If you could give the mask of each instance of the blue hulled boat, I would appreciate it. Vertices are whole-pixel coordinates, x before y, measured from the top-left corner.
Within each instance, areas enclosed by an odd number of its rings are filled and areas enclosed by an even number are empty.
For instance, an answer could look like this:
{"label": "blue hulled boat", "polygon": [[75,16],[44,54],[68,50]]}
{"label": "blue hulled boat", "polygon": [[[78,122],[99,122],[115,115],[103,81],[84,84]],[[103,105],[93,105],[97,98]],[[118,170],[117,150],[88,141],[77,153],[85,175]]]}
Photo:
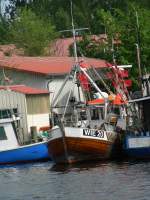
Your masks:
{"label": "blue hulled boat", "polygon": [[123,149],[124,147],[125,154],[129,157],[137,159],[146,159],[150,158],[150,133],[148,132],[146,132],[145,136],[143,135],[128,135],[125,137],[124,144]]}
{"label": "blue hulled boat", "polygon": [[17,126],[19,119],[19,117],[17,117],[14,115],[13,115],[8,118],[0,118],[0,164],[20,163],[28,162],[41,161],[45,160],[49,160],[50,158],[49,153],[48,155],[47,141],[44,141],[31,144],[27,145],[21,145],[17,134]]}
{"label": "blue hulled boat", "polygon": [[[132,100],[132,102],[136,102],[141,109],[142,106],[142,128],[134,131],[130,131],[130,130],[126,132],[124,142],[123,148],[126,155],[133,158],[140,159],[145,159],[149,158],[150,160],[150,96],[146,96],[148,97],[139,98],[139,99]],[[140,125],[137,122],[136,126]]]}
{"label": "blue hulled boat", "polygon": [[26,145],[11,149],[1,151],[0,154],[0,164],[18,163],[33,162],[38,161],[42,161],[50,159],[49,155],[48,154],[47,146],[47,142],[39,142],[34,144]]}

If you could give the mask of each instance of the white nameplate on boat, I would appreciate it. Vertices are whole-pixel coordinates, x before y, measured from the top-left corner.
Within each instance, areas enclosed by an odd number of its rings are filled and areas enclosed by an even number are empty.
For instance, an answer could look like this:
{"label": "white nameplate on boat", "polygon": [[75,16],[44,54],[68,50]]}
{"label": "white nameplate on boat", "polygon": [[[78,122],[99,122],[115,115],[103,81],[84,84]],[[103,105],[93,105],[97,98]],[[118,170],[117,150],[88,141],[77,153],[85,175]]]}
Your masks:
{"label": "white nameplate on boat", "polygon": [[129,148],[143,148],[150,147],[150,137],[146,137],[142,136],[144,137],[134,137],[136,138],[132,137],[134,138],[129,138],[128,140],[128,144]]}
{"label": "white nameplate on boat", "polygon": [[104,138],[105,131],[101,130],[97,130],[87,129],[83,129],[83,135],[86,136],[90,136],[95,137]]}

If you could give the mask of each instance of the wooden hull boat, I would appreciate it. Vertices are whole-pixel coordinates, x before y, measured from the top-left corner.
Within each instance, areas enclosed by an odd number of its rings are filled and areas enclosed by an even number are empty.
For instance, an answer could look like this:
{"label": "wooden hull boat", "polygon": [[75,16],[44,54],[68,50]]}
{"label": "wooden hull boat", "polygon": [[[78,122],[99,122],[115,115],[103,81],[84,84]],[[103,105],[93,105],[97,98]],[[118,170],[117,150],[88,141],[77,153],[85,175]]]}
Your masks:
{"label": "wooden hull boat", "polygon": [[[118,135],[115,131],[116,129],[117,120],[113,123],[111,119],[111,115],[110,102],[108,98],[108,94],[100,89],[95,80],[101,80],[105,88],[106,85],[102,79],[95,70],[91,74],[87,68],[87,64],[79,60],[77,56],[77,51],[75,35],[75,31],[72,18],[73,31],[74,43],[74,53],[75,61],[70,72],[66,77],[62,85],[57,93],[53,99],[52,104],[52,125],[53,127],[50,132],[50,138],[48,141],[48,150],[53,160],[57,163],[71,163],[84,161],[91,160],[98,160],[109,159],[112,153],[112,150]],[[95,101],[97,97],[103,100],[99,102]],[[110,91],[107,86],[108,91],[110,94]]]}
{"label": "wooden hull boat", "polygon": [[57,126],[51,130],[51,137],[48,142],[48,149],[49,153],[52,157],[53,160],[57,163],[71,163],[84,161],[89,160],[98,160],[109,159],[111,155],[111,151],[114,143],[116,139],[117,135],[115,132],[111,132],[107,131],[93,129],[81,128],[65,127],[64,130],[63,130]]}

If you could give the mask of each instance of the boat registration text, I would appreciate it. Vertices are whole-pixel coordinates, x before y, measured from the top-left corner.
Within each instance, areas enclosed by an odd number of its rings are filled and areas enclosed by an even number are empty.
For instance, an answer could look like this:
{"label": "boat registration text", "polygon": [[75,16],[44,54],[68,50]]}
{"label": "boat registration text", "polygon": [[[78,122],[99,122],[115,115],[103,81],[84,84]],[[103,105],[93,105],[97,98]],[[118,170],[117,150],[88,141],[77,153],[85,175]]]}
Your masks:
{"label": "boat registration text", "polygon": [[90,136],[95,137],[104,138],[104,135],[105,131],[101,130],[95,130],[87,129],[83,129],[83,135],[86,136]]}

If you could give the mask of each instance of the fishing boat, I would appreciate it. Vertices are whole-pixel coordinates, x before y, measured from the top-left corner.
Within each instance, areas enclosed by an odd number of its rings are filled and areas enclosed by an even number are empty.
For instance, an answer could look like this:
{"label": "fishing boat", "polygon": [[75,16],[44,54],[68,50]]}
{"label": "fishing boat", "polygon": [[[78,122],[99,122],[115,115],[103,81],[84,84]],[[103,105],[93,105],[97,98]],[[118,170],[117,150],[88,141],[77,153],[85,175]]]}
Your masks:
{"label": "fishing boat", "polygon": [[[71,3],[72,30],[69,30],[73,33],[74,47],[74,56],[75,60],[71,70],[69,74],[67,75],[65,80],[57,94],[53,100],[51,107],[52,124],[52,128],[50,131],[50,137],[48,141],[48,151],[55,163],[70,163],[81,162],[89,160],[97,160],[110,159],[114,145],[118,137],[116,130],[117,125],[122,126],[120,122],[125,120],[123,118],[117,117],[115,113],[114,114],[110,108],[110,104],[114,99],[113,97],[111,102],[109,99],[109,95],[106,91],[102,91],[91,74],[91,72],[87,66],[89,64],[83,59],[78,57],[77,52],[76,38],[75,36],[77,31],[80,30],[80,31],[86,29],[75,29],[74,26],[72,10],[72,0]],[[100,76],[94,68],[92,68],[95,76],[102,82],[105,88],[106,85]],[[98,103],[95,101],[99,99]]]}
{"label": "fishing boat", "polygon": [[130,132],[131,133],[127,135],[125,139],[124,145],[124,149],[126,156],[127,156],[134,159],[149,159],[150,157],[150,132],[146,131],[148,132],[143,133],[145,132],[139,132],[138,135],[135,135]]}
{"label": "fishing boat", "polygon": [[31,144],[25,145],[21,145],[19,138],[18,132],[20,117],[16,115],[12,114],[11,110],[6,110],[9,111],[7,117],[5,114],[5,117],[3,116],[0,117],[0,164],[7,164],[20,163],[31,162],[48,160],[50,159],[49,153],[48,155],[47,141],[38,142]]}
{"label": "fishing boat", "polygon": [[[53,160],[57,163],[71,163],[84,161],[89,160],[98,160],[109,159],[111,156],[113,147],[118,137],[118,133],[116,131],[116,127],[119,126],[119,127],[124,126],[124,118],[120,118],[114,113],[110,107],[112,103],[109,99],[107,93],[101,91],[95,82],[89,75],[85,68],[80,66],[80,62],[77,61],[73,67],[70,73],[67,77],[65,81],[57,95],[52,106],[52,110],[53,126],[50,132],[50,138],[48,141],[48,149],[51,156]],[[68,79],[70,88],[68,92],[66,92],[65,86]],[[65,89],[66,95],[64,95],[61,102],[59,98]],[[90,100],[87,98],[92,98],[95,94],[99,96],[99,98]],[[89,87],[93,87],[96,92],[92,95],[93,91],[89,91]],[[83,91],[84,101],[81,101],[81,95]],[[75,96],[75,91],[79,91],[79,95]],[[59,105],[63,102],[67,103],[64,105]],[[116,103],[116,98],[112,100]]]}
{"label": "fishing boat", "polygon": [[[138,109],[138,116],[132,118],[131,120],[131,124],[129,123],[128,129],[125,136],[124,143],[123,147],[124,151],[128,157],[131,157],[135,159],[141,159],[150,158],[150,76],[147,72],[143,77],[142,73],[141,64],[140,53],[139,40],[137,40],[136,48],[137,52],[137,59],[139,76],[140,96],[137,98],[131,100],[130,102],[131,104],[135,104]],[[138,16],[136,13],[137,21],[138,22]],[[137,27],[139,27],[138,23]]]}
{"label": "fishing boat", "polygon": [[[125,136],[123,148],[126,155],[129,157],[136,159],[146,159],[150,158],[150,113],[150,96],[146,96],[148,97],[144,97],[137,99],[132,100],[132,104],[134,102],[136,102],[140,108],[140,111],[142,108],[142,112],[141,114],[142,116],[141,123],[137,123],[132,125],[127,131]],[[138,124],[138,127],[137,125]]]}

